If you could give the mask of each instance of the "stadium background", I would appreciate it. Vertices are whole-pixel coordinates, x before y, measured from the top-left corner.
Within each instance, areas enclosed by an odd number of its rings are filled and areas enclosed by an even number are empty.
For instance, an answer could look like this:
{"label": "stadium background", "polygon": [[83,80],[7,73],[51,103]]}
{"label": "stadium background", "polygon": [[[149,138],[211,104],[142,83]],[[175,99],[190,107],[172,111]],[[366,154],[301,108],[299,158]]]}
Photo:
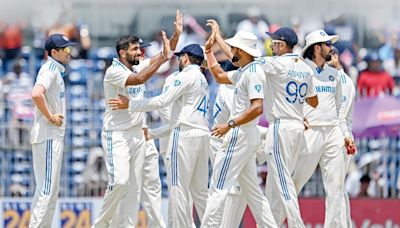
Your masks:
{"label": "stadium background", "polygon": [[[400,1],[393,0],[369,1],[318,1],[314,0],[300,1],[282,0],[252,1],[225,0],[216,2],[207,0],[192,2],[180,0],[163,1],[159,0],[137,1],[120,0],[114,1],[97,0],[47,1],[33,1],[21,0],[16,2],[4,1],[0,3],[0,209],[0,227],[26,227],[29,216],[30,199],[33,195],[35,185],[34,181],[29,136],[33,113],[30,91],[37,72],[43,60],[43,41],[50,31],[65,31],[88,49],[74,51],[75,57],[68,66],[66,80],[67,102],[67,128],[65,140],[65,150],[61,178],[60,201],[56,211],[54,227],[88,227],[98,212],[99,200],[104,192],[107,177],[103,163],[100,136],[104,106],[102,86],[103,73],[115,53],[114,49],[116,37],[125,34],[135,34],[149,42],[154,41],[156,32],[164,29],[171,35],[175,9],[179,8],[186,17],[185,28],[192,29],[188,40],[205,40],[205,19],[216,18],[226,36],[233,35],[239,22],[247,18],[251,6],[258,8],[262,18],[272,30],[282,26],[297,26],[300,39],[305,39],[303,35],[314,29],[323,28],[339,35],[348,42],[341,48],[341,58],[355,83],[359,74],[366,66],[365,57],[378,53],[383,65],[397,83],[400,78],[400,67],[391,70],[391,62],[395,59],[392,52],[400,49]],[[400,226],[400,141],[398,136],[400,123],[400,104],[392,113],[399,123],[393,125],[389,136],[383,127],[378,135],[357,137],[358,153],[355,158],[346,185],[352,196],[352,213],[357,227],[369,227],[376,224],[386,227]],[[305,222],[315,227],[323,222],[323,189],[320,172],[317,171],[301,193],[301,205]],[[154,96],[160,93],[165,76],[176,68],[176,61],[162,67],[164,71],[154,76],[147,84],[148,96]],[[367,174],[370,178],[367,199],[357,197],[361,185],[359,179]],[[164,167],[160,159],[160,174],[163,188],[164,206],[168,195]],[[149,127],[158,126],[159,118],[155,111],[148,116]],[[397,84],[391,93],[374,99],[384,103],[387,96],[398,97],[399,92]],[[259,170],[261,186],[266,176],[266,166],[260,166]],[[150,56],[158,51],[156,42],[152,42],[152,47],[145,50]],[[253,227],[251,216],[247,216],[242,227]],[[217,86],[209,76],[210,87],[214,97]],[[354,119],[365,114],[355,112]],[[382,104],[372,111],[378,112]],[[358,101],[363,98],[359,94]]]}

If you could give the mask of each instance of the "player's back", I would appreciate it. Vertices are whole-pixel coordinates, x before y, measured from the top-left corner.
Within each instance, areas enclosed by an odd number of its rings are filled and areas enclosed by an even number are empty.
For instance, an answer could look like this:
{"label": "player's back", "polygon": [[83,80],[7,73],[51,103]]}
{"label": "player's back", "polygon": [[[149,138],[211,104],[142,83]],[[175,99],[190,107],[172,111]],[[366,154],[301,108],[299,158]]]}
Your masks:
{"label": "player's back", "polygon": [[185,86],[183,93],[178,99],[173,102],[171,113],[171,124],[181,126],[181,130],[188,129],[195,130],[199,130],[203,133],[208,134],[208,123],[207,116],[209,97],[209,88],[205,76],[201,72],[199,66],[195,65],[189,65],[182,70],[174,79],[170,86],[176,87],[179,86]]}
{"label": "player's back", "polygon": [[313,87],[313,72],[309,66],[296,54],[291,53],[276,57],[267,57],[259,59],[265,71],[267,80],[266,79],[265,101],[266,116],[269,122],[279,119],[297,120],[302,123],[303,121],[303,105],[306,99],[311,93],[310,92]]}

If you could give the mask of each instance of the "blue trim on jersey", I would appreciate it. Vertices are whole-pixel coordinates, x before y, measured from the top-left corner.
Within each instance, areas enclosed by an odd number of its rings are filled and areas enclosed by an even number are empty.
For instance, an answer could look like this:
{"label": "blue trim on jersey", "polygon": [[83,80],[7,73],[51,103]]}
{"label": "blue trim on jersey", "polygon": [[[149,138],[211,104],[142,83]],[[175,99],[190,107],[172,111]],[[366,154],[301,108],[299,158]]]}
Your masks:
{"label": "blue trim on jersey", "polygon": [[113,156],[112,149],[112,131],[108,131],[106,132],[107,150],[107,157],[110,168],[110,175],[111,179],[109,183],[108,184],[108,189],[111,190],[112,190],[112,185],[113,187],[115,179],[114,172]]}
{"label": "blue trim on jersey", "polygon": [[235,145],[236,145],[239,128],[240,127],[237,127],[233,129],[232,137],[227,150],[222,168],[220,174],[217,184],[216,188],[219,189],[223,189],[224,184],[226,177],[227,172],[229,168],[233,153]]}
{"label": "blue trim on jersey", "polygon": [[172,146],[171,157],[171,185],[173,186],[177,186],[178,184],[178,160],[177,156],[178,144],[179,136],[180,126],[179,126],[174,129],[174,130]]}
{"label": "blue trim on jersey", "polygon": [[287,187],[287,185],[282,164],[282,161],[280,153],[279,142],[279,137],[278,132],[280,121],[279,119],[278,119],[274,121],[274,156],[277,167],[280,183],[285,200],[290,200],[290,196]]}
{"label": "blue trim on jersey", "polygon": [[47,140],[46,145],[46,160],[45,173],[45,177],[43,190],[43,194],[46,195],[50,195],[51,182],[52,166],[52,141],[54,140]]}
{"label": "blue trim on jersey", "polygon": [[120,66],[126,70],[129,70],[128,67],[127,67],[122,63],[116,59],[113,60],[113,65],[116,66]]}
{"label": "blue trim on jersey", "polygon": [[342,74],[341,75],[341,80],[342,84],[346,84],[347,82],[346,76]]}

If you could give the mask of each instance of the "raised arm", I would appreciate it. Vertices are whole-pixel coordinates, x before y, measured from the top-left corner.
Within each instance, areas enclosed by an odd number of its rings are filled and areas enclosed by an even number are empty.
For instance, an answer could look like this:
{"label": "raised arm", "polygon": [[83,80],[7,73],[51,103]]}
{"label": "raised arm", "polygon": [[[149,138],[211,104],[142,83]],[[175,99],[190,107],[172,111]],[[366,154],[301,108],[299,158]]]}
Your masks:
{"label": "raised arm", "polygon": [[233,57],[230,46],[226,43],[222,37],[218,23],[214,20],[212,19],[210,19],[208,20],[206,25],[211,27],[212,31],[212,36],[214,37],[215,41],[221,49],[224,54],[230,59],[234,58]]}
{"label": "raised arm", "polygon": [[127,86],[132,85],[138,85],[143,84],[155,74],[160,66],[167,60],[171,57],[170,55],[171,51],[169,43],[169,41],[166,36],[166,32],[162,31],[163,45],[163,51],[153,59],[150,63],[150,65],[138,73],[134,73],[130,75],[126,81],[125,85]]}
{"label": "raised arm", "polygon": [[207,63],[209,67],[209,69],[211,73],[214,77],[218,84],[231,84],[233,83],[229,80],[228,75],[220,66],[217,61],[214,54],[211,49],[213,44],[214,44],[215,40],[212,34],[207,41],[205,45],[205,51],[207,58]]}

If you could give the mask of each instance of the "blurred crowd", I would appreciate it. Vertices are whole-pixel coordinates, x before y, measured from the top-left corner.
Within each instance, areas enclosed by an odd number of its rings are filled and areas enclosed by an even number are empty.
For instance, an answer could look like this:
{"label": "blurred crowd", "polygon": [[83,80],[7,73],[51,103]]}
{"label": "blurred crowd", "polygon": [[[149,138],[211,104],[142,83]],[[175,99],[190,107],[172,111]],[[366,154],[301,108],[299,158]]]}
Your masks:
{"label": "blurred crowd", "polygon": [[[92,39],[89,26],[81,21],[69,22],[60,21],[47,28],[34,28],[33,43],[26,43],[23,30],[28,26],[21,23],[7,24],[0,21],[0,149],[2,153],[10,149],[29,149],[29,139],[30,125],[33,119],[33,108],[30,93],[40,64],[46,57],[44,49],[44,41],[49,34],[62,33],[71,40],[80,44],[72,49],[71,54],[72,58],[84,63],[89,72],[87,80],[94,80],[98,84],[84,84],[94,86],[91,96],[97,101],[102,102],[101,77],[91,77],[91,72],[102,74],[115,55],[113,47],[96,47],[92,45]],[[359,31],[371,31],[367,28],[360,29],[347,17],[342,15],[335,18],[323,19],[312,24],[305,23],[299,18],[290,18],[290,25],[297,33],[300,40],[294,52],[300,52],[304,43],[304,36],[310,31],[321,28],[329,34],[337,34],[340,38],[335,45],[340,53],[340,60],[346,72],[352,79],[356,86],[358,99],[385,95],[400,96],[400,25],[389,25],[383,28],[373,29],[360,44]],[[382,158],[382,153],[373,154],[371,150],[379,151],[379,147],[362,151],[363,147],[359,147],[361,152],[349,173],[347,185],[351,196],[356,197],[379,197],[384,195],[382,188]],[[81,173],[81,185],[78,190],[80,196],[87,195],[94,196],[103,194],[107,181],[107,174],[103,159],[102,152],[98,145],[91,147],[84,160],[86,163]],[[258,46],[264,55],[271,55],[271,40],[265,32],[273,32],[282,26],[288,26],[278,24],[268,20],[268,15],[263,14],[258,7],[250,7],[247,11],[247,15],[236,23],[236,30],[244,30],[254,33],[259,39]],[[209,35],[206,26],[190,15],[185,15],[184,22],[184,30],[178,43],[177,50],[189,44],[194,43],[204,44]],[[165,77],[177,69],[177,61],[173,59],[161,67],[157,75],[147,83],[148,95],[153,96],[160,92]],[[162,42],[160,33],[155,33],[152,40],[148,40],[149,46],[144,49],[145,55],[150,57],[160,52],[162,48]],[[17,182],[8,184],[13,196],[25,195],[23,186]],[[151,113],[148,118],[149,126],[156,126],[159,121],[158,113]],[[216,93],[218,86],[208,74],[212,100]],[[260,167],[260,184],[265,184],[266,168]],[[226,56],[222,52],[216,55],[219,61],[227,60]],[[399,147],[395,146],[392,151],[400,158]],[[68,85],[73,73],[66,77],[67,90],[71,89]],[[396,191],[400,193],[400,177],[397,184]],[[311,196],[316,193],[309,193],[306,188],[304,195]],[[398,137],[394,143],[400,145]],[[101,127],[97,126],[100,132]]]}

